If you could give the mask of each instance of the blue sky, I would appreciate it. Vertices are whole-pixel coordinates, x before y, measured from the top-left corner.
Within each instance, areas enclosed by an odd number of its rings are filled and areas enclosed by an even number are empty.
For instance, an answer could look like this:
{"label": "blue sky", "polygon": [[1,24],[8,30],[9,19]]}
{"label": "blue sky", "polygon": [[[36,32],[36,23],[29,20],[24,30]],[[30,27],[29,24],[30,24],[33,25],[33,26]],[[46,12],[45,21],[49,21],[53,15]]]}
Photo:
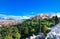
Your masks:
{"label": "blue sky", "polygon": [[10,15],[17,16],[26,16],[35,15],[43,13],[43,14],[47,14],[52,13],[50,14],[59,13],[60,11],[60,0],[0,0],[0,14],[7,15],[8,17],[8,15],[12,16]]}

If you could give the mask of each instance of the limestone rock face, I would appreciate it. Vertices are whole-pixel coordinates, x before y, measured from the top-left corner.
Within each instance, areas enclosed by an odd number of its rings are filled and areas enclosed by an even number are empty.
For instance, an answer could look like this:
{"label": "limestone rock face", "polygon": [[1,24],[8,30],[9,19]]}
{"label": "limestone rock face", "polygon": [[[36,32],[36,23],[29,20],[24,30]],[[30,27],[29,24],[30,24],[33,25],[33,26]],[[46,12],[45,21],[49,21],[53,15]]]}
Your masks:
{"label": "limestone rock face", "polygon": [[53,27],[51,31],[50,31],[45,39],[60,39],[60,23],[58,24],[54,27]]}
{"label": "limestone rock face", "polygon": [[45,37],[44,33],[39,33],[36,37],[35,39],[45,39]]}
{"label": "limestone rock face", "polygon": [[31,36],[28,38],[25,39],[45,39],[45,37],[44,33],[40,33],[37,35],[32,34],[34,35],[32,36]]}

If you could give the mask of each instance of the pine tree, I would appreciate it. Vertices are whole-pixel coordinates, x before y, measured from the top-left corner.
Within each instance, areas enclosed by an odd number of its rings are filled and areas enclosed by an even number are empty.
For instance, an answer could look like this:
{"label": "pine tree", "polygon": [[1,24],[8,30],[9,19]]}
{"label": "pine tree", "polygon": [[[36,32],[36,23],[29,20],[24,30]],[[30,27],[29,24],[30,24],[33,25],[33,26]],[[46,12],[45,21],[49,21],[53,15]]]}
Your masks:
{"label": "pine tree", "polygon": [[55,25],[59,23],[59,20],[56,14],[55,19]]}

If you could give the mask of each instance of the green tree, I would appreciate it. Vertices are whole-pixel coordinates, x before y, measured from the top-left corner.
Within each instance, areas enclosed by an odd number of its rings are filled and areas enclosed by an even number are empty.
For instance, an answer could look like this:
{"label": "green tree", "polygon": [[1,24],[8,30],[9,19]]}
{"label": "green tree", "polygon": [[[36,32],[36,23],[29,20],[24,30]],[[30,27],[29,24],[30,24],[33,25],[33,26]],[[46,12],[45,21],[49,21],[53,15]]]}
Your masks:
{"label": "green tree", "polygon": [[48,34],[51,29],[52,28],[50,28],[46,26],[43,27],[43,32],[46,36]]}
{"label": "green tree", "polygon": [[56,14],[55,19],[55,25],[59,23],[59,20]]}
{"label": "green tree", "polygon": [[20,39],[21,38],[21,34],[17,32],[15,34],[15,39]]}
{"label": "green tree", "polygon": [[41,19],[38,20],[39,24],[39,30],[41,33]]}
{"label": "green tree", "polygon": [[12,36],[10,35],[8,35],[3,38],[5,39],[12,39]]}
{"label": "green tree", "polygon": [[0,35],[0,39],[2,39],[3,38],[1,34]]}

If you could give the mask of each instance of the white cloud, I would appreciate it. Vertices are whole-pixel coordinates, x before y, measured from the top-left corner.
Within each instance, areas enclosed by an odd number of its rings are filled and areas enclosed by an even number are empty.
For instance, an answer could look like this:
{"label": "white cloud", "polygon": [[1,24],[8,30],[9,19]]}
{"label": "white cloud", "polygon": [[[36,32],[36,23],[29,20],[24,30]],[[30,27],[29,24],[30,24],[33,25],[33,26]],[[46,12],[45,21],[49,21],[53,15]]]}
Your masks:
{"label": "white cloud", "polygon": [[8,19],[11,18],[17,20],[25,19],[29,19],[31,17],[29,16],[20,16],[8,15],[0,14],[0,18]]}
{"label": "white cloud", "polygon": [[57,13],[53,13],[50,15],[55,16],[57,15],[59,17],[60,17],[60,13],[58,11]]}
{"label": "white cloud", "polygon": [[[32,15],[24,16],[20,16],[10,15],[0,14],[0,18],[8,19],[11,18],[17,20],[25,19],[29,19]],[[51,13],[52,16],[58,15],[56,16],[60,17],[60,13],[59,12],[57,13]]]}
{"label": "white cloud", "polygon": [[60,17],[60,13],[55,14],[59,17]]}

